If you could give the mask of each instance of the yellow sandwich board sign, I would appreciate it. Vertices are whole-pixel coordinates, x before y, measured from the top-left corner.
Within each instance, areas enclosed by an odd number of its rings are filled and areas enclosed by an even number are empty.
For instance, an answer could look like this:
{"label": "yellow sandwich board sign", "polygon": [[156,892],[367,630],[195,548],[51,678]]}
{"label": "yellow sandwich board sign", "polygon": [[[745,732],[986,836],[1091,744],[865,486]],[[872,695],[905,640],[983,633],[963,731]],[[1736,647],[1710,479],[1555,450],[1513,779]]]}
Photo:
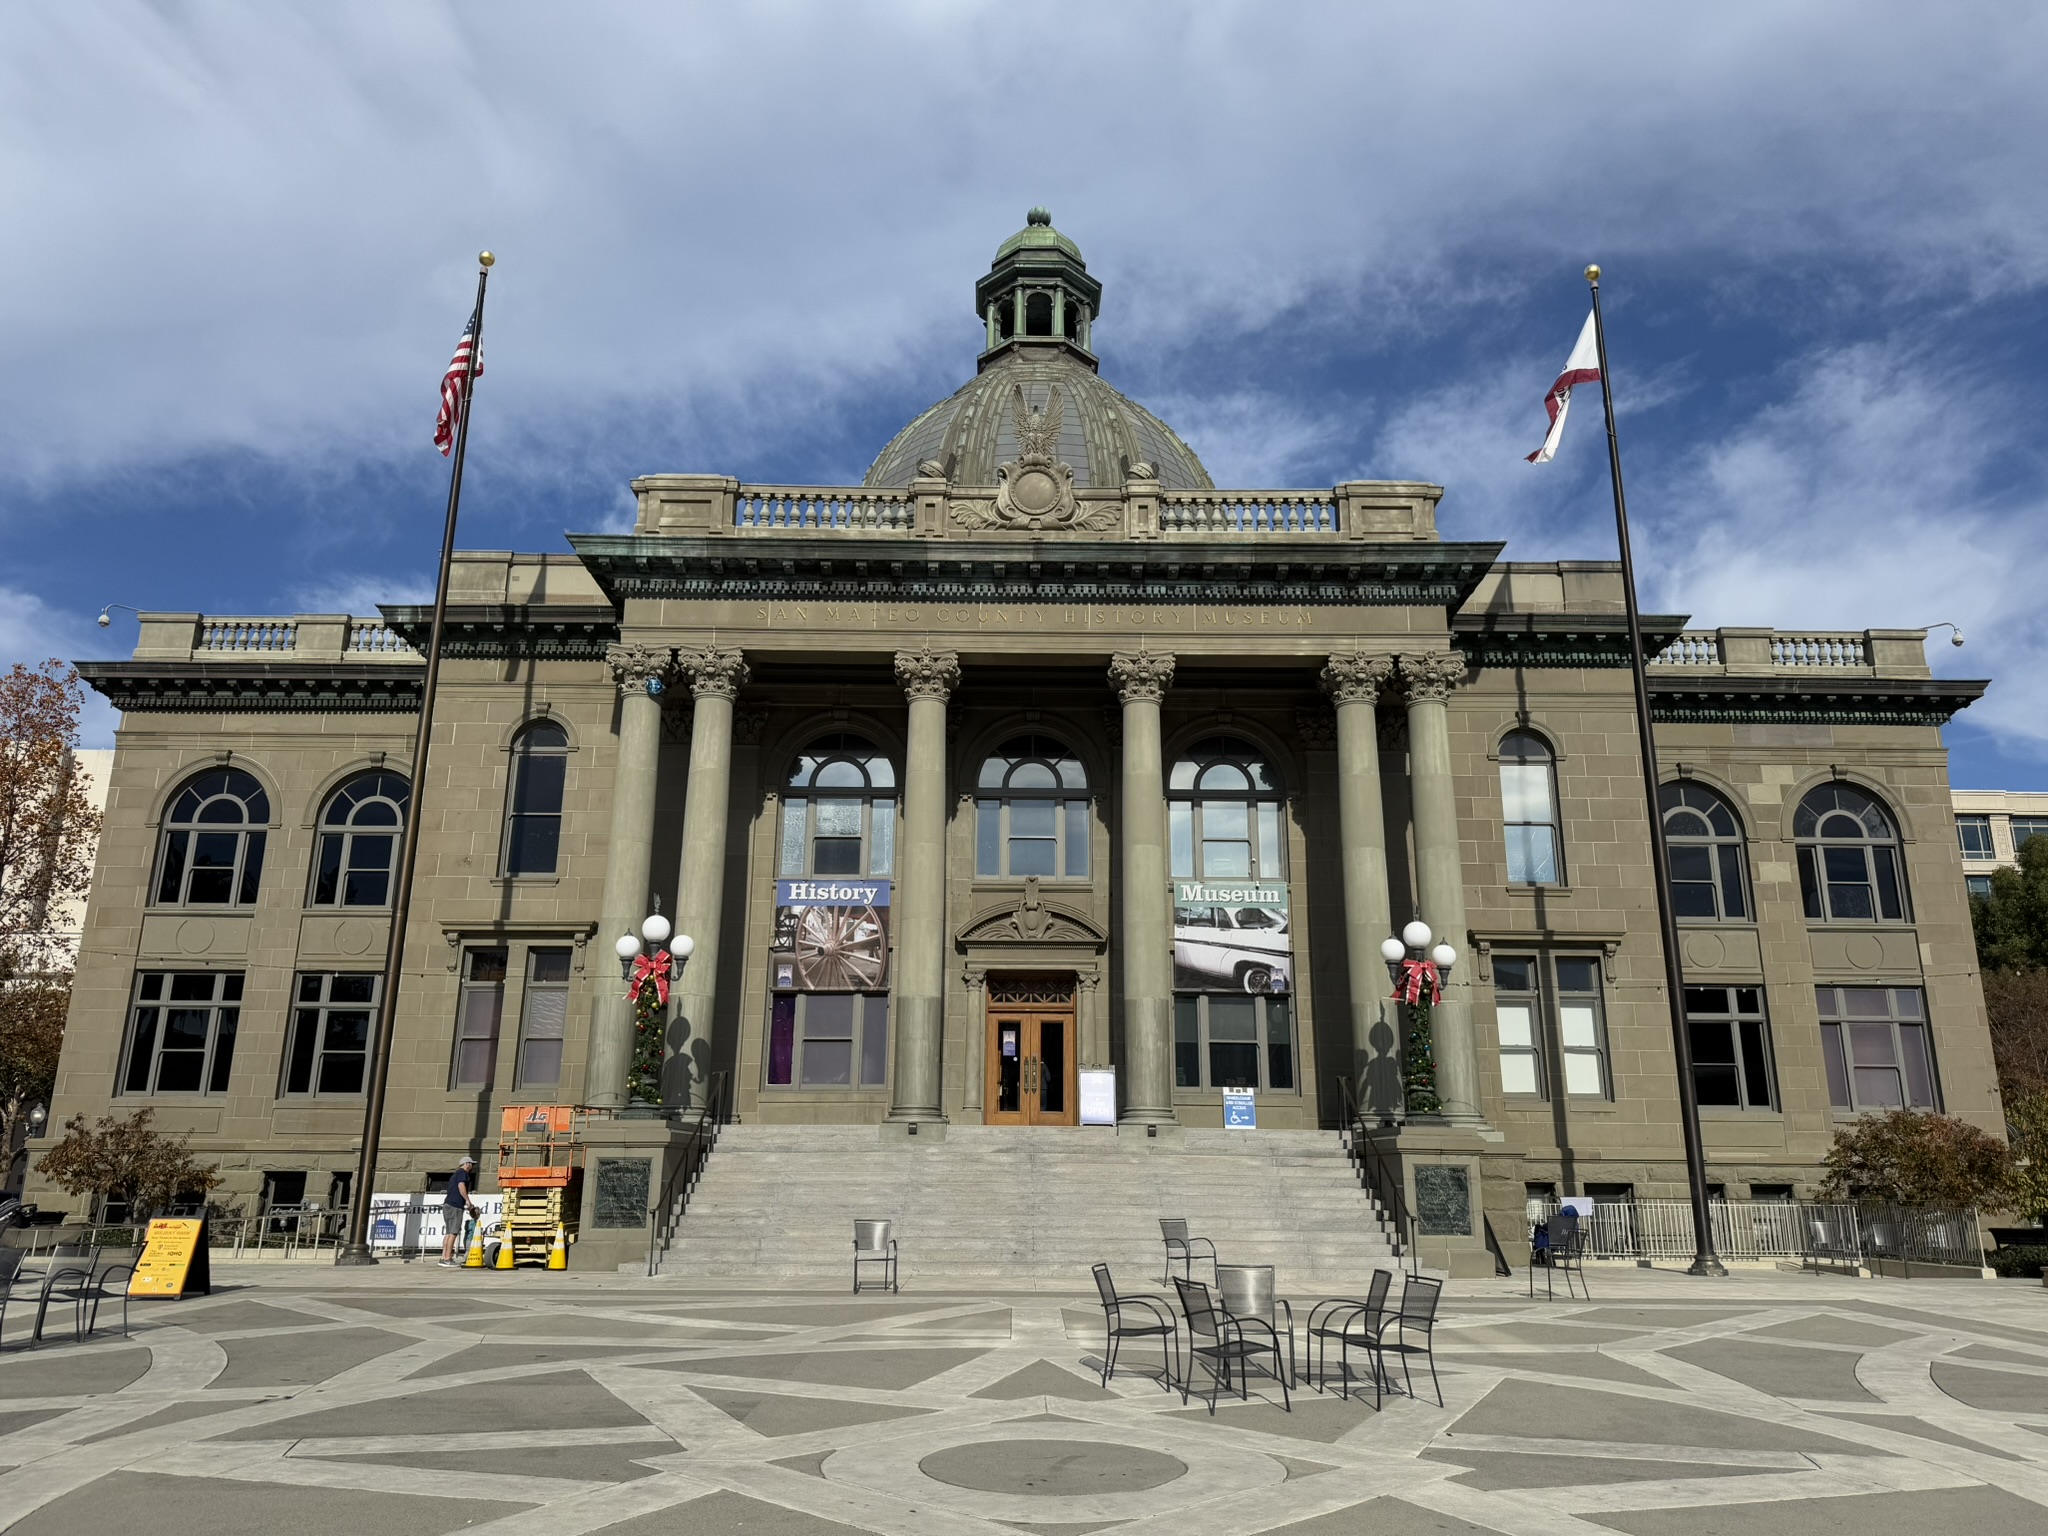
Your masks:
{"label": "yellow sandwich board sign", "polygon": [[203,1219],[158,1219],[150,1221],[144,1249],[129,1286],[129,1296],[177,1298],[192,1290],[210,1295],[210,1271]]}

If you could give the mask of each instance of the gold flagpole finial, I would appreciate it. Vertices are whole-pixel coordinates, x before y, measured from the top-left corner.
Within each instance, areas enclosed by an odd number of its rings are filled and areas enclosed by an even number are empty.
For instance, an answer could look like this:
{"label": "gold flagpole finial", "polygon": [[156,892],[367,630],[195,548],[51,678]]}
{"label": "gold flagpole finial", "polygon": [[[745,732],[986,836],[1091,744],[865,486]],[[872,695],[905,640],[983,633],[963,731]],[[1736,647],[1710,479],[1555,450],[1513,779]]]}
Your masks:
{"label": "gold flagpole finial", "polygon": [[1596,264],[1589,264],[1584,271],[1584,275],[1589,284],[1597,286],[1601,276],[1601,268]]}
{"label": "gold flagpole finial", "polygon": [[487,269],[493,266],[496,258],[490,250],[484,250],[480,254],[478,259],[481,267]]}

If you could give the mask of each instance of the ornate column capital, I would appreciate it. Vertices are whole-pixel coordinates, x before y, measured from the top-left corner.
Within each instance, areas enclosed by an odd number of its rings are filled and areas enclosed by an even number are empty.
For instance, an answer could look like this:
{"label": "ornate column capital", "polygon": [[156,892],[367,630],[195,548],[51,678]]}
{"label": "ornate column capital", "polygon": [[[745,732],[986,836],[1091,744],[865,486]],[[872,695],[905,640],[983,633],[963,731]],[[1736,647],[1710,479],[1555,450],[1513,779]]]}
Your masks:
{"label": "ornate column capital", "polygon": [[934,698],[944,702],[959,683],[960,667],[957,653],[933,651],[928,645],[918,650],[896,652],[893,671],[909,699]]}
{"label": "ornate column capital", "polygon": [[698,650],[677,653],[677,669],[689,678],[692,694],[699,699],[707,696],[734,698],[747,679],[749,673],[740,649],[708,645]]}
{"label": "ornate column capital", "polygon": [[607,649],[607,661],[622,696],[641,693],[658,696],[664,689],[666,677],[672,667],[672,651],[643,645],[614,644]]}
{"label": "ornate column capital", "polygon": [[1134,702],[1159,703],[1172,681],[1175,669],[1175,658],[1168,653],[1114,653],[1109,669],[1109,678],[1121,702],[1127,705]]}
{"label": "ornate column capital", "polygon": [[1465,681],[1469,667],[1463,655],[1454,651],[1434,651],[1399,656],[1398,670],[1409,702],[1446,700],[1452,689]]}
{"label": "ornate column capital", "polygon": [[1395,668],[1393,657],[1384,655],[1334,655],[1328,658],[1320,676],[1320,686],[1337,706],[1357,702],[1375,703],[1381,691],[1393,676]]}

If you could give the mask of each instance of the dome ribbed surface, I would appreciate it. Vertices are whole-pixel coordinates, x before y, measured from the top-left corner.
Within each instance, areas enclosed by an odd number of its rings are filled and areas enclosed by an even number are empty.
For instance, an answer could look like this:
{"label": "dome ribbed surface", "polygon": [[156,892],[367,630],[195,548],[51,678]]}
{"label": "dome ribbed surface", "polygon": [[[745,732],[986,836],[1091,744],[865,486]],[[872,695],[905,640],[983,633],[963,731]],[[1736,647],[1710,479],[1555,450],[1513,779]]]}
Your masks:
{"label": "dome ribbed surface", "polygon": [[906,487],[927,459],[945,463],[951,483],[969,488],[995,485],[997,466],[1020,458],[1015,426],[1015,392],[1020,386],[1029,410],[1046,411],[1056,388],[1062,405],[1056,458],[1072,467],[1078,488],[1118,489],[1125,485],[1129,464],[1150,462],[1165,490],[1213,490],[1213,483],[1196,455],[1163,421],[1104,382],[1087,363],[1062,346],[1021,345],[991,359],[975,379],[913,420],[880,452],[863,481],[870,488]]}

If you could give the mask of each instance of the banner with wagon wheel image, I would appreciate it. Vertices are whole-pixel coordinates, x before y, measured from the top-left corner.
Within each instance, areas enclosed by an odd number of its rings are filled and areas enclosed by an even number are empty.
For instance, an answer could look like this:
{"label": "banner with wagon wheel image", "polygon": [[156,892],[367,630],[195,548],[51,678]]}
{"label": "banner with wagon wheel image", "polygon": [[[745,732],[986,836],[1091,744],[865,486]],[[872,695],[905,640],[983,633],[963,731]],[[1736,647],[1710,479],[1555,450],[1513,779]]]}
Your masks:
{"label": "banner with wagon wheel image", "polygon": [[890,880],[803,878],[776,881],[773,937],[770,948],[771,985],[775,991],[816,992],[881,992],[888,988]]}

